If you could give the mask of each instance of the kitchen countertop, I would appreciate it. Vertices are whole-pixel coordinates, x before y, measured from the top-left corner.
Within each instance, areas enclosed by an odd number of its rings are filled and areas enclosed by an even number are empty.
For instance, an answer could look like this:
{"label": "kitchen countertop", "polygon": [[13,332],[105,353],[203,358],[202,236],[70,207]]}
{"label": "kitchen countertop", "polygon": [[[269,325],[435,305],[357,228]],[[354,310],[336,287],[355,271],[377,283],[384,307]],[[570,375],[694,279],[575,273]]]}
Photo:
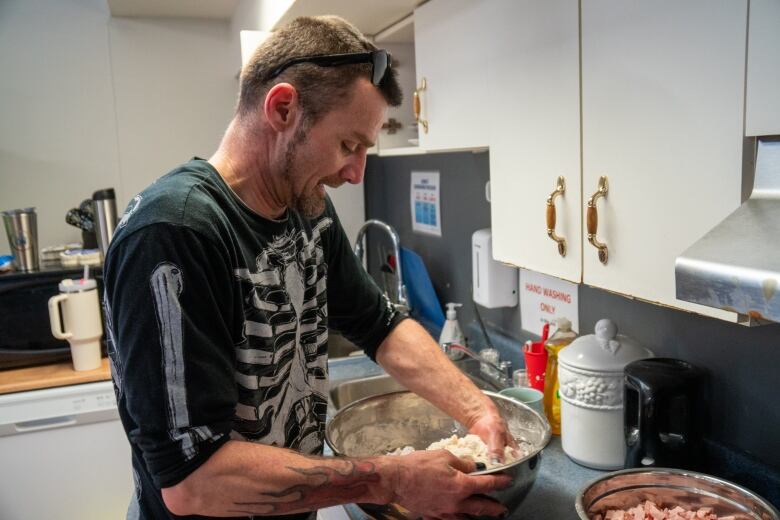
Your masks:
{"label": "kitchen countertop", "polygon": [[537,478],[531,490],[519,509],[511,518],[516,519],[541,519],[546,518],[558,520],[575,520],[579,518],[574,507],[575,499],[581,488],[589,481],[608,472],[586,468],[575,463],[562,451],[560,436],[553,436],[552,440],[543,451],[542,462]]}
{"label": "kitchen countertop", "polygon": [[72,385],[99,381],[110,380],[111,376],[108,359],[104,357],[100,368],[88,371],[74,371],[72,361],[23,368],[11,369],[0,371],[0,394],[4,394],[17,392]]}

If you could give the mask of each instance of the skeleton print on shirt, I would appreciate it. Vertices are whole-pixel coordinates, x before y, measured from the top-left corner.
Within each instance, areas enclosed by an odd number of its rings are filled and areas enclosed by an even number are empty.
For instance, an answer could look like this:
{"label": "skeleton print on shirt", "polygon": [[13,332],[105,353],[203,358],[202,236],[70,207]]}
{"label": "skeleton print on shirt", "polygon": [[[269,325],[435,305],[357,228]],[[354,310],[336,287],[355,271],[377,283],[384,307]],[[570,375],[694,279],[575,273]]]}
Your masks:
{"label": "skeleton print on shirt", "polygon": [[179,298],[183,290],[183,273],[179,267],[169,262],[163,262],[153,271],[150,281],[150,285],[153,295],[162,351],[162,356],[167,404],[166,408],[169,434],[172,440],[178,443],[185,459],[190,460],[197,454],[198,446],[205,440],[214,440],[219,437],[207,426],[191,426],[188,405],[182,329],[182,311]]}
{"label": "skeleton print on shirt", "polygon": [[327,400],[327,327],[326,284],[327,266],[324,260],[321,235],[333,222],[329,217],[317,222],[309,238],[304,230],[292,230],[278,236],[256,257],[256,272],[238,268],[235,273],[244,286],[245,340],[237,346],[237,383],[240,394],[233,429],[245,439],[276,446],[283,446],[307,453],[319,453],[322,448]]}
{"label": "skeleton print on shirt", "polygon": [[[383,340],[401,319],[356,260],[330,201],[322,215],[312,220],[290,209],[285,221],[270,221],[247,209],[208,161],[194,159],[166,174],[132,201],[115,233],[103,268],[107,334],[119,414],[132,449],[133,467],[137,474],[136,495],[127,518],[174,519],[164,504],[161,490],[179,484],[205,463],[232,438],[290,448],[304,453],[321,454],[327,401],[327,326],[343,330],[373,358]],[[305,519],[303,514],[269,518],[284,520]]]}

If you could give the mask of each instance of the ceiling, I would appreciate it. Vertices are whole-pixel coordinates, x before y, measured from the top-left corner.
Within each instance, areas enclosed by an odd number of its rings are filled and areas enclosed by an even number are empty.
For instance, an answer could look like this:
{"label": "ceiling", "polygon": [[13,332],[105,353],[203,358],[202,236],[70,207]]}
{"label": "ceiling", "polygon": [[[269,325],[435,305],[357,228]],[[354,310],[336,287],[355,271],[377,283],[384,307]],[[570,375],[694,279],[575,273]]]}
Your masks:
{"label": "ceiling", "polygon": [[107,0],[111,15],[118,17],[176,17],[230,20],[240,0],[111,0]]}
{"label": "ceiling", "polygon": [[[346,18],[368,36],[373,36],[408,16],[426,0],[294,0],[274,25],[274,29],[283,25],[297,17],[327,14],[333,14]],[[231,20],[240,0],[107,0],[111,15],[117,17],[174,17]],[[413,41],[413,25],[401,24],[401,28],[390,31],[385,41]]]}
{"label": "ceiling", "polygon": [[299,16],[306,16],[326,14],[333,14],[346,18],[365,34],[372,36],[412,13],[415,7],[423,3],[423,0],[318,0],[296,0],[277,22],[273,28],[279,27]]}
{"label": "ceiling", "polygon": [[375,35],[375,43],[414,43],[414,19],[413,15],[409,15],[401,21]]}

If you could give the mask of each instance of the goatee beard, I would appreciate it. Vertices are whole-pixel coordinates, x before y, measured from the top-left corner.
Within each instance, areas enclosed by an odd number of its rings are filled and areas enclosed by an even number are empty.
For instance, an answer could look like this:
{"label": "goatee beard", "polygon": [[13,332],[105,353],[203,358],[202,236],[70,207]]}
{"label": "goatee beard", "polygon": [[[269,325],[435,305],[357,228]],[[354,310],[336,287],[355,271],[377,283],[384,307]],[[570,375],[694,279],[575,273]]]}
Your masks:
{"label": "goatee beard", "polygon": [[303,215],[306,219],[311,219],[321,216],[326,207],[325,197],[320,197],[317,193],[308,194],[304,193],[298,194],[296,188],[296,178],[293,168],[294,159],[296,150],[307,135],[302,129],[296,134],[294,138],[290,143],[285,153],[285,161],[283,171],[283,177],[287,183],[291,196],[290,207]]}

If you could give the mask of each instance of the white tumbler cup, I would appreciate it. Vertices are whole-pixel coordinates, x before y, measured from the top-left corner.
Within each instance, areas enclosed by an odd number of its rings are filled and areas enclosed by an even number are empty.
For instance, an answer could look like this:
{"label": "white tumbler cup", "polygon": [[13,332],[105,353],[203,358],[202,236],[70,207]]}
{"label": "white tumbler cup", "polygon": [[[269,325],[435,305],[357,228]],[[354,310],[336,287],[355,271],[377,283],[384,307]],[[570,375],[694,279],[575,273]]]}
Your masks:
{"label": "white tumbler cup", "polygon": [[103,332],[96,280],[92,279],[75,280],[67,279],[58,284],[61,294],[51,297],[48,302],[51,330],[54,337],[68,341],[70,345],[74,368],[77,372],[96,369],[101,366],[101,339]]}

